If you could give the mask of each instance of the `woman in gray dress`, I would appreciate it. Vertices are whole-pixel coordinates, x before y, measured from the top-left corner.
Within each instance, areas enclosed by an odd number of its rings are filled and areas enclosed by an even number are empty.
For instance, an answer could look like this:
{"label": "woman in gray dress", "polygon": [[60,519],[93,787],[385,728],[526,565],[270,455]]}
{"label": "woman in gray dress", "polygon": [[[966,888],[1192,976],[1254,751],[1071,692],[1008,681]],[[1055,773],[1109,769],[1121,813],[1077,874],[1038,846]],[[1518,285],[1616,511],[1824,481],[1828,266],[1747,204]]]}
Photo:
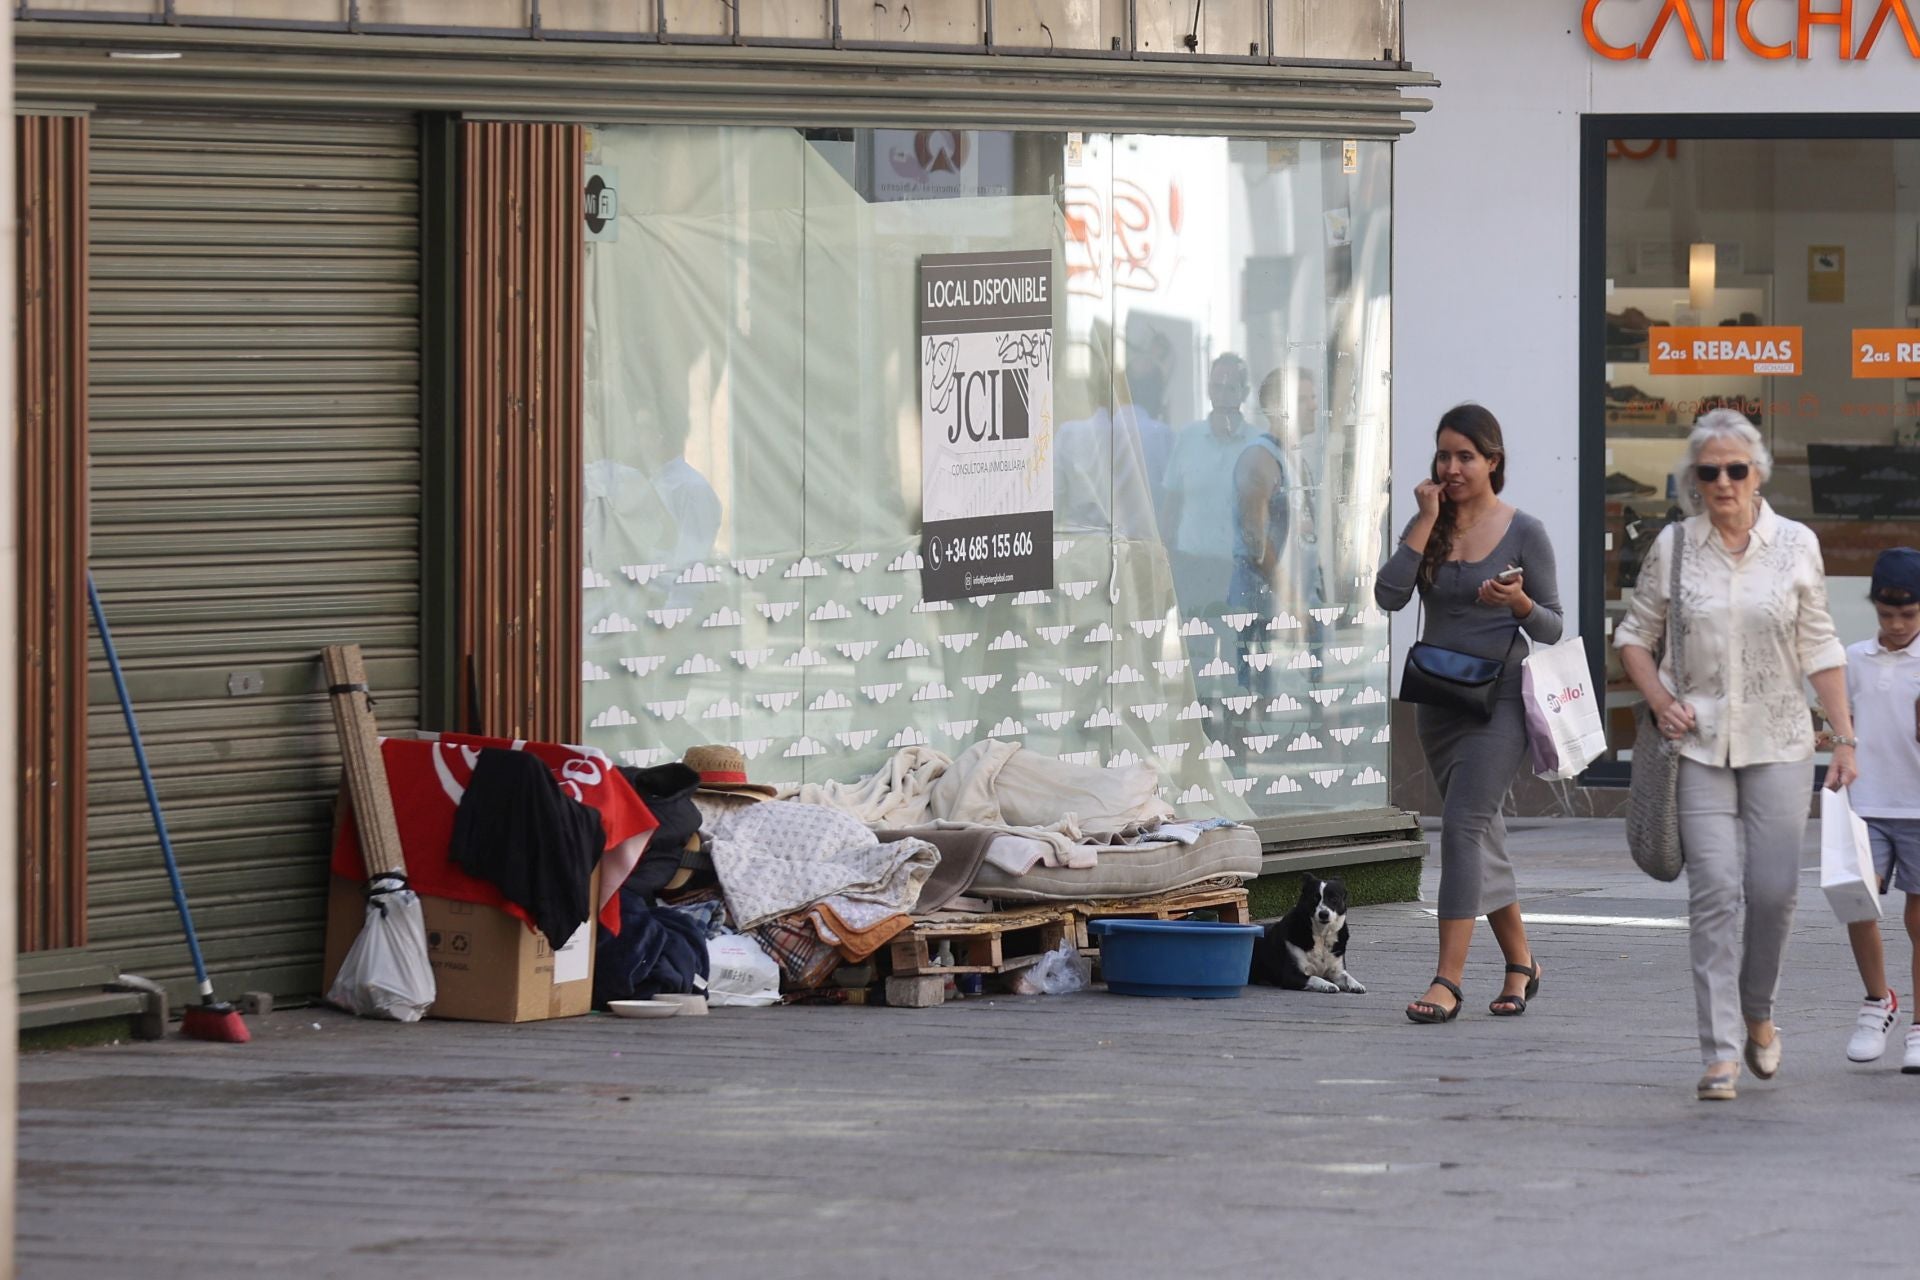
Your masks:
{"label": "woman in gray dress", "polygon": [[1506,982],[1489,1009],[1494,1015],[1518,1016],[1539,990],[1541,970],[1529,950],[1500,810],[1528,749],[1520,678],[1530,639],[1544,645],[1559,641],[1563,626],[1553,551],[1541,522],[1498,499],[1507,475],[1503,436],[1497,419],[1482,406],[1467,404],[1452,409],[1440,419],[1432,475],[1416,487],[1419,510],[1394,554],[1376,575],[1375,600],[1385,611],[1398,611],[1418,592],[1425,605],[1423,641],[1446,649],[1505,662],[1491,719],[1437,704],[1418,706],[1417,725],[1422,747],[1443,800],[1437,974],[1424,997],[1406,1007],[1414,1022],[1445,1022],[1457,1017],[1463,998],[1459,987],[1477,916],[1486,915],[1506,960]]}

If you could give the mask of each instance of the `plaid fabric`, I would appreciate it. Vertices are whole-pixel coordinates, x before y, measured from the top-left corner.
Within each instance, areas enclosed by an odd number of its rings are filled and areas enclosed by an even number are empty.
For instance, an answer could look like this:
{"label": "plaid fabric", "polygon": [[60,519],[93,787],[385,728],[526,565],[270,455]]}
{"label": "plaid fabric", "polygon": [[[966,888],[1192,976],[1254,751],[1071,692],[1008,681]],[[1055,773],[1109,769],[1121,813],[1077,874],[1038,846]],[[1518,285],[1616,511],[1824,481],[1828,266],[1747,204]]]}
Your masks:
{"label": "plaid fabric", "polygon": [[780,917],[748,932],[780,966],[786,989],[807,989],[822,986],[842,962],[839,950],[820,939],[805,915]]}

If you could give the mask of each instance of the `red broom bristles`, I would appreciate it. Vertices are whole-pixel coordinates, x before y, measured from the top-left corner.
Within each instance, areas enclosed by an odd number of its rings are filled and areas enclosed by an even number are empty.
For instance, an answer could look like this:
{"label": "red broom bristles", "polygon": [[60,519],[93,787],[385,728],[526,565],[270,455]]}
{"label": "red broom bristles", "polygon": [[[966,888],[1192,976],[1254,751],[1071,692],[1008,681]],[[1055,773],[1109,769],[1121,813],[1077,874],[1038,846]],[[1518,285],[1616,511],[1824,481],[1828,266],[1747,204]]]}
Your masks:
{"label": "red broom bristles", "polygon": [[228,1003],[217,1003],[188,1006],[183,1012],[181,1031],[184,1036],[205,1041],[242,1044],[250,1042],[251,1036],[238,1010]]}

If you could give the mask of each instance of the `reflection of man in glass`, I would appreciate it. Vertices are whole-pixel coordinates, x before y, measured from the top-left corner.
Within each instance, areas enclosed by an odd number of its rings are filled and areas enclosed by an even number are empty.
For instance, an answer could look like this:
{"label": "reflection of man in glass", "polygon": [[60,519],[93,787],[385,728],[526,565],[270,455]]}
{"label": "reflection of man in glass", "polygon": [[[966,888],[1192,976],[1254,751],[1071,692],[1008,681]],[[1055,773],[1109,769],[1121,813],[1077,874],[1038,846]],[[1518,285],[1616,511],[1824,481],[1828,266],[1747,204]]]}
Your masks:
{"label": "reflection of man in glass", "polygon": [[[1256,614],[1242,655],[1263,650],[1265,638],[1263,622],[1290,614],[1305,626],[1305,612],[1322,601],[1317,549],[1320,514],[1309,445],[1317,444],[1318,390],[1308,373],[1276,369],[1262,383],[1258,402],[1268,429],[1244,449],[1235,467],[1235,556],[1228,603],[1231,611]],[[1274,683],[1243,666],[1242,679],[1253,692],[1270,692]]]}
{"label": "reflection of man in glass", "polygon": [[1209,416],[1182,428],[1174,442],[1165,472],[1166,518],[1164,529],[1183,615],[1190,617],[1221,610],[1225,604],[1235,556],[1236,464],[1257,433],[1243,411],[1252,386],[1245,359],[1229,351],[1213,360],[1208,382]]}
{"label": "reflection of man in glass", "polygon": [[1109,325],[1095,320],[1090,332],[1087,392],[1094,409],[1088,418],[1062,424],[1057,430],[1055,447],[1056,523],[1059,529],[1107,530],[1118,540],[1155,540],[1158,536],[1145,440],[1167,429],[1135,405],[1126,375],[1113,369],[1113,335]]}
{"label": "reflection of man in glass", "polygon": [[[1276,591],[1283,568],[1283,556],[1291,520],[1286,448],[1272,430],[1273,418],[1268,416],[1269,431],[1254,437],[1241,453],[1234,466],[1234,556],[1228,596],[1229,611],[1254,614],[1255,620],[1243,633],[1240,680],[1252,693],[1270,693],[1274,686],[1270,673],[1253,669],[1249,656],[1268,650],[1265,623],[1284,613]],[[1261,409],[1266,412],[1276,377],[1270,376],[1261,387]]]}
{"label": "reflection of man in glass", "polygon": [[1158,525],[1163,535],[1170,526],[1165,518],[1166,506],[1165,476],[1175,430],[1165,421],[1167,393],[1172,379],[1175,356],[1172,343],[1165,332],[1155,328],[1142,342],[1128,341],[1127,384],[1131,391],[1133,416]]}
{"label": "reflection of man in glass", "polygon": [[1298,601],[1288,606],[1296,610],[1317,607],[1326,602],[1325,577],[1321,563],[1322,535],[1330,533],[1331,512],[1324,511],[1326,435],[1321,431],[1320,397],[1315,376],[1306,370],[1293,371],[1291,395],[1281,370],[1275,370],[1262,385],[1260,405],[1271,435],[1282,443],[1286,461],[1285,469],[1293,518],[1291,538],[1293,559],[1288,572]]}

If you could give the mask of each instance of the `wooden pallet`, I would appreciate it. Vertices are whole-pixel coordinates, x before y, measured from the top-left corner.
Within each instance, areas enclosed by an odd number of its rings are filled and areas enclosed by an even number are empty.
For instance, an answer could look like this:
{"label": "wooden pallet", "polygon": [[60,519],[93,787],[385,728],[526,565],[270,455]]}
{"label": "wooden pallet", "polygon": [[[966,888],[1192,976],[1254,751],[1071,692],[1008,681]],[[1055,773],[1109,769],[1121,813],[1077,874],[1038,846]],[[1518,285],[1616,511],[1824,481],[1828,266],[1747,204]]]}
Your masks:
{"label": "wooden pallet", "polygon": [[[942,976],[950,974],[1002,974],[1031,966],[1066,940],[1079,938],[1079,929],[1072,906],[1022,909],[985,915],[966,913],[939,913],[916,922],[910,931],[900,934],[890,944],[892,971],[895,977]],[[942,942],[948,942],[955,964],[934,965]]]}
{"label": "wooden pallet", "polygon": [[1085,952],[1091,949],[1088,925],[1094,919],[1121,918],[1164,920],[1177,919],[1194,910],[1214,909],[1223,923],[1247,924],[1251,922],[1247,889],[1238,885],[1204,885],[1149,898],[1103,900],[1072,904],[1076,945]]}

